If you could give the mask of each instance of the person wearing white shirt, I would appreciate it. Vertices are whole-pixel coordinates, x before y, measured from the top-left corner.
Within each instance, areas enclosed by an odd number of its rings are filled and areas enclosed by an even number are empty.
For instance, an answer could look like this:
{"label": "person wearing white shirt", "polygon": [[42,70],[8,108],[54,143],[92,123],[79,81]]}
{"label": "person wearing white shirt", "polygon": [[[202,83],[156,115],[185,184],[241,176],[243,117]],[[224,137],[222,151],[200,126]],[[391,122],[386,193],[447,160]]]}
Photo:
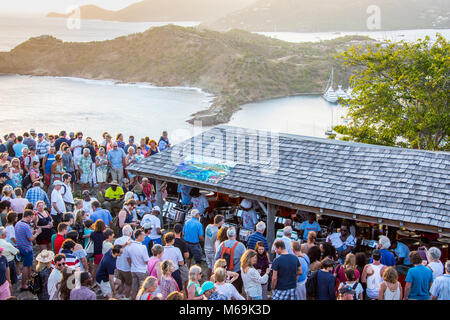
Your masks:
{"label": "person wearing white shirt", "polygon": [[77,163],[79,157],[81,157],[82,151],[86,144],[86,142],[83,138],[83,134],[80,132],[78,132],[76,136],[76,139],[72,141],[70,147],[73,153],[74,163]]}
{"label": "person wearing white shirt", "polygon": [[130,245],[126,249],[124,254],[127,260],[130,265],[130,269],[132,278],[131,295],[131,299],[135,300],[138,291],[148,274],[147,269],[147,263],[149,259],[147,247],[141,243],[145,240],[145,232],[141,229],[137,229],[134,234],[136,241],[132,241]]}
{"label": "person wearing white shirt", "polygon": [[73,211],[74,205],[74,200],[72,192],[71,183],[72,176],[68,173],[63,174],[63,181],[62,192],[63,200],[65,203],[68,211]]}
{"label": "person wearing white shirt", "polygon": [[61,220],[62,214],[66,212],[66,209],[65,204],[63,198],[61,194],[61,190],[63,185],[62,181],[56,180],[53,185],[54,185],[54,188],[51,194],[51,213],[54,223],[55,226],[57,226]]}
{"label": "person wearing white shirt", "polygon": [[151,233],[150,231],[149,237],[153,242],[155,244],[162,244],[161,237],[161,222],[158,216],[160,213],[160,208],[156,206],[152,208],[152,212],[149,214],[144,215],[144,216],[141,221],[141,226],[149,222],[152,226]]}
{"label": "person wearing white shirt", "polygon": [[49,300],[58,300],[57,289],[57,285],[62,279],[62,270],[66,267],[65,256],[60,254],[57,254],[54,259],[55,267],[50,274],[47,283],[47,289],[49,297]]}
{"label": "person wearing white shirt", "polygon": [[433,280],[434,280],[438,277],[444,274],[444,267],[443,263],[439,260],[441,256],[441,250],[435,247],[431,247],[431,248],[427,250],[428,265],[427,266],[432,270],[433,274]]}
{"label": "person wearing white shirt", "polygon": [[85,211],[86,215],[86,219],[89,219],[93,212],[91,205],[93,201],[98,201],[95,197],[91,197],[90,194],[89,190],[84,190],[82,194],[83,199],[82,204],[82,209]]}
{"label": "person wearing white shirt", "polygon": [[214,273],[214,278],[216,290],[219,294],[226,296],[228,300],[245,300],[245,298],[239,293],[234,285],[226,282],[226,278],[227,272],[224,268],[217,268]]}
{"label": "person wearing white shirt", "polygon": [[347,225],[343,224],[340,229],[340,232],[334,233],[329,236],[326,241],[330,243],[335,247],[339,257],[339,262],[343,265],[345,257],[354,248],[356,244],[356,240],[351,234]]}
{"label": "person wearing white shirt", "polygon": [[129,225],[125,225],[122,229],[122,237],[118,238],[114,241],[114,245],[122,245],[123,249],[123,253],[117,258],[116,263],[116,267],[118,275],[118,280],[119,278],[121,284],[118,289],[118,294],[124,294],[128,298],[130,298],[131,288],[132,282],[131,269],[130,265],[127,260],[126,253],[127,248],[131,243],[131,238],[133,231],[132,227]]}
{"label": "person wearing white shirt", "polygon": [[181,273],[179,267],[184,266],[184,259],[180,249],[178,247],[174,247],[175,239],[175,235],[173,232],[169,232],[164,236],[165,244],[163,254],[161,257],[161,261],[168,260],[172,261],[175,268],[174,273],[173,271],[172,276],[177,283],[180,290],[184,289],[183,288],[183,282],[181,277]]}
{"label": "person wearing white shirt", "polygon": [[[292,234],[292,227],[288,226],[286,226],[283,230],[283,236],[281,239],[285,244],[286,250],[287,250],[289,254],[294,254],[292,250],[291,242],[293,241],[291,240]],[[277,257],[280,255],[277,253],[276,252],[274,244],[273,243],[271,250],[271,254],[276,253],[276,258]],[[274,241],[278,240],[280,239],[277,239]]]}

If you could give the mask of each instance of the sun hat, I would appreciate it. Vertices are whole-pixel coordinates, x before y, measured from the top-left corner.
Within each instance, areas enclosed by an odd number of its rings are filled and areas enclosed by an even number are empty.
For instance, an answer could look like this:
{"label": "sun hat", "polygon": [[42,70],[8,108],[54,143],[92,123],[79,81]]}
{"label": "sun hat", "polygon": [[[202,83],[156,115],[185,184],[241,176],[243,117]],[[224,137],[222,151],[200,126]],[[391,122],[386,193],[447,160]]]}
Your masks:
{"label": "sun hat", "polygon": [[110,184],[110,185],[114,185],[119,186],[118,182],[116,181],[118,180],[113,180]]}
{"label": "sun hat", "polygon": [[200,294],[204,294],[205,292],[214,288],[214,283],[210,281],[207,281],[202,285]]}
{"label": "sun hat", "polygon": [[241,205],[242,208],[246,209],[250,209],[252,207],[252,203],[251,201],[247,199],[243,199],[240,205]]}
{"label": "sun hat", "polygon": [[44,263],[48,263],[52,261],[55,255],[53,251],[47,250],[44,249],[41,253],[40,252],[36,259],[39,262]]}

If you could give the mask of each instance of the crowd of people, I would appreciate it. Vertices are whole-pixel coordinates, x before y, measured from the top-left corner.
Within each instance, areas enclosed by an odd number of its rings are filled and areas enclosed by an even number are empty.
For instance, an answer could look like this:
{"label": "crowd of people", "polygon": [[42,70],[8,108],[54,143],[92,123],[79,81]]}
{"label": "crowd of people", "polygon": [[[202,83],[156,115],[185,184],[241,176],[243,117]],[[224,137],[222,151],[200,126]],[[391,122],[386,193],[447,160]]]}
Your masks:
{"label": "crowd of people", "polygon": [[[132,136],[125,145],[122,134],[117,134],[114,140],[106,131],[100,144],[90,138],[84,139],[81,132],[67,136],[64,130],[57,136],[41,134],[31,130],[19,137],[12,133],[5,136],[5,142],[0,144],[1,159],[0,188],[0,300],[15,299],[20,292],[29,291],[39,300],[85,300],[108,299],[145,300],[401,300],[450,299],[450,262],[442,263],[440,249],[432,246],[423,251],[410,250],[401,240],[380,236],[377,245],[368,258],[365,252],[356,250],[356,239],[350,225],[343,221],[338,230],[327,235],[326,242],[316,243],[317,235],[321,228],[314,213],[308,214],[298,233],[293,230],[291,220],[287,218],[272,244],[267,242],[266,223],[256,215],[256,204],[248,199],[240,199],[243,227],[254,231],[245,242],[240,241],[236,227],[228,227],[223,214],[212,215],[206,197],[196,188],[178,184],[178,202],[189,214],[185,220],[165,230],[162,209],[157,205],[155,181],[127,172],[127,166],[171,147],[166,131],[157,142],[146,137],[136,145]],[[159,186],[163,199],[167,196],[167,184]],[[404,275],[404,285],[399,280]]]}

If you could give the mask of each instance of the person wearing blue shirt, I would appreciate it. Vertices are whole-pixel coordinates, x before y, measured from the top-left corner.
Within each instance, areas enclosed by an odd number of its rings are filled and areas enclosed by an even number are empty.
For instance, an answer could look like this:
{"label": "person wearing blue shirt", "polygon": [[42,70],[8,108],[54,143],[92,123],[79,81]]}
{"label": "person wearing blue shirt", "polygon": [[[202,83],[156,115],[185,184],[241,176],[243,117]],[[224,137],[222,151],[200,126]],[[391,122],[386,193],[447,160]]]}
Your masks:
{"label": "person wearing blue shirt", "polygon": [[247,241],[247,248],[250,249],[254,250],[257,242],[262,241],[267,252],[268,251],[269,251],[268,243],[266,237],[262,234],[264,234],[266,228],[266,224],[262,221],[261,221],[256,224],[256,232],[255,232],[251,235],[249,237]]}
{"label": "person wearing blue shirt", "polygon": [[336,300],[335,289],[336,280],[332,273],[334,268],[334,262],[330,259],[326,258],[326,259],[322,261],[321,269],[317,271],[317,279],[316,300]]}
{"label": "person wearing blue shirt", "polygon": [[179,183],[177,190],[178,193],[181,198],[181,204],[184,205],[190,205],[191,203],[191,199],[190,192],[192,188],[191,187],[180,184]]}
{"label": "person wearing blue shirt", "polygon": [[406,275],[411,267],[413,267],[409,258],[410,249],[403,243],[399,239],[398,241],[394,239],[391,244],[391,249],[393,249],[395,254],[397,258],[396,265],[396,269],[400,276],[401,275],[407,276]]}
{"label": "person wearing blue shirt", "polygon": [[13,145],[13,148],[15,153],[15,157],[21,157],[23,153],[22,152],[23,148],[29,147],[25,144],[21,142],[23,142],[23,138],[22,136],[18,136],[17,139],[17,143]]}
{"label": "person wearing blue shirt", "polygon": [[447,261],[445,265],[445,274],[436,278],[433,283],[430,289],[430,292],[432,300],[450,300],[450,260],[447,260]]}
{"label": "person wearing blue shirt", "polygon": [[299,235],[304,241],[307,241],[308,232],[313,231],[317,233],[322,230],[320,226],[316,220],[316,215],[313,213],[309,213],[308,216],[308,220],[303,222],[300,226]]}
{"label": "person wearing blue shirt", "polygon": [[[389,249],[391,245],[391,243],[388,237],[384,236],[379,236],[379,240],[378,247],[380,249],[381,253],[381,264],[387,266],[395,266],[396,264],[395,255],[387,249]],[[372,257],[369,262],[370,263],[374,262],[373,261]]]}
{"label": "person wearing blue shirt", "polygon": [[296,291],[298,300],[306,300],[307,296],[306,295],[306,287],[307,273],[309,268],[310,262],[310,261],[309,257],[305,254],[301,252],[301,245],[299,241],[294,241],[292,244],[292,248],[294,253],[298,258],[299,262],[301,263],[302,273],[298,277]]}
{"label": "person wearing blue shirt", "polygon": [[160,152],[161,152],[166,149],[171,147],[171,145],[168,138],[168,134],[167,131],[163,131],[162,135],[159,140],[158,145]]}
{"label": "person wearing blue shirt", "polygon": [[93,222],[94,224],[97,220],[102,219],[105,224],[109,227],[111,222],[113,219],[109,211],[100,207],[100,203],[97,201],[93,201],[91,205],[94,212],[90,215],[90,219],[94,221]]}
{"label": "person wearing blue shirt", "polygon": [[112,149],[108,152],[107,157],[108,163],[111,169],[111,171],[112,179],[116,181],[121,185],[123,183],[124,171],[125,161],[126,155],[123,149],[119,148],[117,142],[113,142],[112,145]]}
{"label": "person wearing blue shirt", "polygon": [[404,299],[407,300],[409,299],[414,300],[430,300],[430,294],[429,290],[433,282],[433,275],[431,269],[430,269],[422,264],[422,258],[420,254],[416,251],[412,251],[409,256],[409,258],[414,265],[414,267],[409,270],[405,280],[405,286]]}
{"label": "person wearing blue shirt", "polygon": [[200,243],[204,241],[203,227],[199,220],[200,218],[200,214],[198,210],[194,209],[191,212],[191,219],[187,221],[184,225],[183,229],[184,239],[187,244],[190,255],[188,262],[190,265],[190,260],[193,256],[197,265],[200,265],[202,260],[202,249]]}

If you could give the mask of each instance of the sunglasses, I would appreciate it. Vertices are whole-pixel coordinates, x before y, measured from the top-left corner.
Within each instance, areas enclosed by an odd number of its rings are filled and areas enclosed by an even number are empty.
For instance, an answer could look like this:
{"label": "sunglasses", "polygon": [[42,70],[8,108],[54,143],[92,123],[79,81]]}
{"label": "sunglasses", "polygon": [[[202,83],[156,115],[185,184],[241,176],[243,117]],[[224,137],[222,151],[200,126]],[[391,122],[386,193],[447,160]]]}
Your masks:
{"label": "sunglasses", "polygon": [[60,263],[58,263],[57,266],[64,266],[67,264],[64,262]]}

